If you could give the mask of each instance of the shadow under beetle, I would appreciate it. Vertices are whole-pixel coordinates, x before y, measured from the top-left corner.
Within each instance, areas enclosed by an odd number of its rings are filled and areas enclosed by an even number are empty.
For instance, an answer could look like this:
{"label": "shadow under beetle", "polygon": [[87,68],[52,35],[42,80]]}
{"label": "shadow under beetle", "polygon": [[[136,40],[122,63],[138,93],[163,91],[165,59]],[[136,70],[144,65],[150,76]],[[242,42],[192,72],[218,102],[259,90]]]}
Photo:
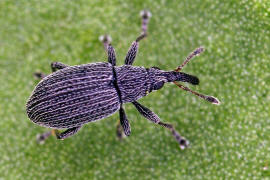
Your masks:
{"label": "shadow under beetle", "polygon": [[[51,67],[53,73],[47,76],[41,73],[34,74],[42,79],[34,90],[26,105],[28,117],[35,123],[39,125],[55,129],[51,131],[43,134],[38,137],[39,142],[42,142],[53,133],[59,139],[64,139],[76,133],[84,124],[105,118],[118,111],[120,116],[120,123],[117,128],[117,133],[120,138],[123,130],[126,136],[130,136],[130,126],[127,117],[123,108],[124,103],[132,103],[141,115],[152,122],[160,125],[170,130],[182,149],[188,146],[188,141],[183,138],[174,128],[171,124],[161,122],[159,117],[152,111],[137,102],[137,100],[147,95],[152,91],[161,89],[165,83],[172,82],[184,90],[192,93],[214,104],[219,104],[218,98],[201,94],[194,91],[182,85],[177,83],[177,81],[187,82],[196,85],[200,83],[197,77],[181,72],[181,69],[195,56],[200,54],[204,48],[198,48],[188,56],[182,65],[178,67],[173,71],[163,71],[156,67],[148,68],[132,66],[138,50],[139,41],[145,38],[147,34],[147,27],[151,13],[145,10],[141,12],[142,22],[142,33],[131,45],[125,59],[125,65],[121,66],[116,66],[116,60],[115,51],[111,44],[111,38],[107,35],[100,37],[108,56],[108,63],[93,63],[82,65],[70,66],[57,62],[52,62]],[[56,129],[62,129],[67,128],[64,132],[60,133]]]}

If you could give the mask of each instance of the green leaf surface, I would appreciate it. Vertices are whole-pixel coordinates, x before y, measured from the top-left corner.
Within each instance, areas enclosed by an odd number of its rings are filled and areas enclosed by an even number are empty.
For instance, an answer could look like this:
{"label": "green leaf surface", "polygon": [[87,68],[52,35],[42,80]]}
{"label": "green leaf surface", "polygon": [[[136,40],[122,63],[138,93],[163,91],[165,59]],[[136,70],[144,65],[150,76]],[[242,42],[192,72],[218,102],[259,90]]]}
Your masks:
{"label": "green leaf surface", "polygon": [[[68,1],[54,0],[40,1],[30,0],[24,1],[0,0],[0,119],[0,179],[129,179],[245,179],[270,179],[270,57],[270,0],[183,0],[179,1],[151,0],[130,1],[118,0],[108,1],[88,0]],[[206,50],[203,54],[190,62],[183,71],[200,77],[200,86],[188,86],[194,90],[218,97],[221,102],[221,106],[215,106],[181,90],[172,84],[168,84],[159,91],[152,93],[139,101],[159,115],[162,121],[174,124],[177,130],[190,141],[190,148],[181,150],[169,131],[144,119],[131,104],[124,105],[132,130],[131,135],[120,142],[116,137],[116,125],[119,118],[117,113],[101,121],[87,124],[74,136],[63,141],[51,137],[42,145],[36,143],[36,135],[49,130],[34,124],[27,118],[24,105],[38,81],[33,78],[33,73],[37,71],[50,73],[50,62],[57,61],[72,65],[106,61],[106,55],[98,37],[104,34],[110,34],[117,54],[117,64],[122,66],[127,51],[131,43],[140,33],[140,21],[139,12],[145,8],[150,10],[152,14],[149,26],[149,37],[141,42],[139,52],[134,65],[147,67],[156,66],[168,71],[177,67],[191,51],[200,46],[204,46]]]}

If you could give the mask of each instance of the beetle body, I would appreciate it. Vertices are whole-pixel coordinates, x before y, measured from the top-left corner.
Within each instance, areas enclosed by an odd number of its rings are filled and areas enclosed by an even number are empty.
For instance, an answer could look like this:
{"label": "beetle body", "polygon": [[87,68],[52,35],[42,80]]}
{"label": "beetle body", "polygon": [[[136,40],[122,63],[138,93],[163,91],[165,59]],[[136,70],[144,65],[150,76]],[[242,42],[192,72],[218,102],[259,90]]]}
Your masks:
{"label": "beetle body", "polygon": [[147,26],[151,13],[148,11],[142,11],[142,33],[131,45],[127,53],[125,60],[125,65],[120,66],[116,66],[116,58],[115,51],[110,42],[111,38],[105,35],[101,38],[108,57],[108,63],[93,63],[74,66],[70,66],[57,62],[52,63],[51,66],[53,73],[47,76],[41,73],[34,74],[42,79],[32,93],[26,105],[26,112],[31,121],[39,125],[55,129],[61,129],[65,128],[68,129],[60,133],[55,130],[45,133],[38,137],[38,141],[41,142],[54,133],[58,139],[64,139],[76,133],[84,124],[108,117],[117,111],[119,111],[120,120],[117,127],[117,134],[120,139],[123,133],[127,136],[130,135],[131,130],[129,122],[123,107],[123,103],[132,103],[141,115],[150,121],[166,128],[170,130],[172,134],[182,149],[188,146],[188,142],[174,128],[171,124],[162,122],[158,116],[149,109],[140,104],[137,100],[147,95],[153,91],[161,89],[166,82],[174,82],[177,86],[198,96],[214,104],[219,104],[218,100],[211,96],[207,96],[194,91],[176,82],[177,81],[187,82],[195,85],[199,84],[199,78],[179,71],[195,56],[202,52],[204,48],[198,48],[189,55],[182,65],[171,71],[165,71],[155,67],[149,68],[132,66],[138,51],[139,41],[146,37]]}
{"label": "beetle body", "polygon": [[[165,82],[176,80],[180,80],[184,81],[188,78],[192,78],[192,76],[179,72],[176,73],[163,71],[155,68],[151,68],[147,69],[143,67],[139,67],[127,65],[117,67],[113,67],[110,63],[93,63],[85,65],[71,66],[59,70],[44,78],[36,87],[27,103],[27,114],[32,121],[42,126],[59,129],[76,127],[86,123],[104,118],[119,110],[121,103],[133,102],[148,94],[150,92],[161,88]],[[177,74],[179,76],[172,77]]]}

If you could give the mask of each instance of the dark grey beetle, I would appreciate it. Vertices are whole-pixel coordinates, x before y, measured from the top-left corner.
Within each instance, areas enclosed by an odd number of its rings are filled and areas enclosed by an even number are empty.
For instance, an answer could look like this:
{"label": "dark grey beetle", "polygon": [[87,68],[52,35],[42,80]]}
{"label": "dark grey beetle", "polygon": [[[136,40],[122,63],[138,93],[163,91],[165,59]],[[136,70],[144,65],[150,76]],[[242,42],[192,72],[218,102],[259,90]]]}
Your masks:
{"label": "dark grey beetle", "polygon": [[57,129],[67,128],[67,130],[61,133],[55,130],[43,134],[38,137],[39,141],[43,141],[52,134],[55,134],[58,139],[64,139],[76,133],[84,124],[105,118],[119,110],[120,118],[120,124],[117,129],[117,134],[121,137],[122,131],[121,126],[126,136],[130,135],[130,126],[122,104],[131,102],[135,107],[145,118],[170,130],[182,149],[188,146],[188,141],[181,137],[171,124],[161,122],[158,116],[150,110],[137,102],[137,100],[145,96],[151,92],[162,88],[165,82],[173,82],[179,87],[196,95],[214,104],[219,104],[218,100],[211,96],[206,96],[193,91],[182,85],[175,82],[178,81],[187,82],[195,85],[199,84],[199,78],[182,72],[179,72],[191,58],[201,53],[204,49],[198,48],[192,53],[187,58],[183,64],[173,71],[163,71],[156,67],[148,68],[132,66],[137,53],[140,40],[146,37],[147,27],[151,15],[149,11],[141,11],[142,21],[142,34],[132,44],[125,58],[125,65],[121,66],[116,66],[116,62],[115,49],[110,45],[110,36],[103,36],[102,40],[108,55],[108,63],[93,63],[82,65],[70,66],[57,62],[51,64],[53,74],[46,76],[39,72],[35,74],[42,79],[34,90],[26,105],[28,117],[36,124],[47,127]]}

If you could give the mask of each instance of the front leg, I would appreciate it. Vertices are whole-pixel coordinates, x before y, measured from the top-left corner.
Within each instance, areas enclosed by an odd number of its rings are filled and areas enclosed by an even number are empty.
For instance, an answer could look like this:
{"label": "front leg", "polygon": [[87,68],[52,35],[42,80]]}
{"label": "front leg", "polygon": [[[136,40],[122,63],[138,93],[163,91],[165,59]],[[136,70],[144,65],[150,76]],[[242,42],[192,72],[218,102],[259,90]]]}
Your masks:
{"label": "front leg", "polygon": [[189,142],[182,137],[174,128],[173,125],[166,123],[161,122],[159,117],[153,112],[147,108],[143,106],[136,101],[135,101],[131,103],[133,103],[133,104],[136,108],[144,117],[152,122],[162,126],[168,129],[172,132],[172,134],[176,140],[179,144],[181,149],[185,149],[188,146]]}
{"label": "front leg", "polygon": [[[69,66],[59,62],[52,62],[51,65],[52,72],[54,72],[60,69],[62,69],[67,67]],[[35,72],[34,75],[36,78],[41,79],[45,78],[47,75],[43,73],[39,72]]]}

